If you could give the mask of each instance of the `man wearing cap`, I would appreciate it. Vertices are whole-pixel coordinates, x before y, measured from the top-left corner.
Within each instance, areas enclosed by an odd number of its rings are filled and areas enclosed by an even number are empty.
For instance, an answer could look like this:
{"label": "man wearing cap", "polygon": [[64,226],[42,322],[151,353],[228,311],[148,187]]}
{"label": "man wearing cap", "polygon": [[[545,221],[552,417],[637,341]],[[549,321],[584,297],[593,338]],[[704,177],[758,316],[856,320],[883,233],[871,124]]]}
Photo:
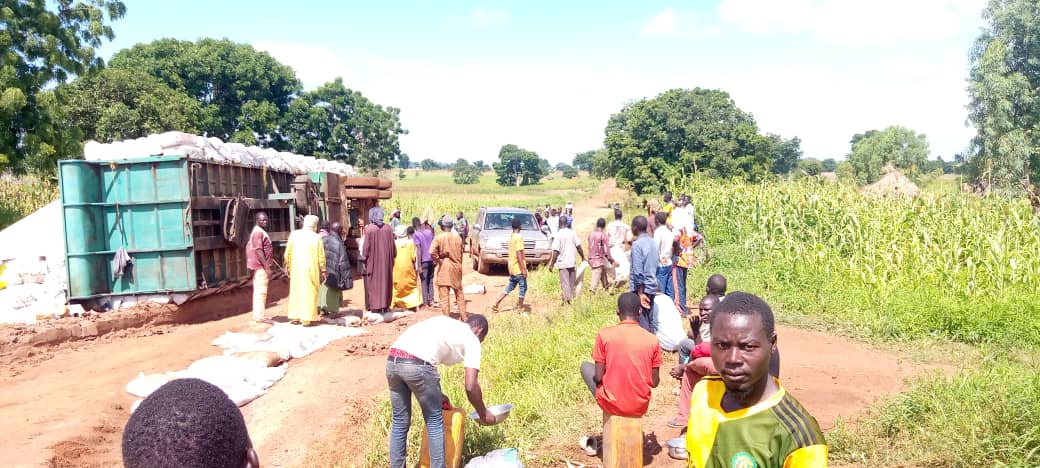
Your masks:
{"label": "man wearing cap", "polygon": [[393,283],[392,274],[394,262],[397,253],[392,229],[384,221],[384,211],[382,207],[376,206],[369,210],[369,218],[364,230],[363,242],[359,256],[359,263],[364,280],[366,309],[372,312],[379,313],[387,312],[391,306]]}
{"label": "man wearing cap", "polygon": [[333,222],[329,227],[327,235],[322,238],[326,260],[326,278],[319,288],[319,314],[338,314],[342,299],[342,291],[353,288],[353,275],[346,249],[342,239],[343,229],[341,223]]}
{"label": "man wearing cap", "polygon": [[434,280],[438,290],[443,315],[449,315],[451,310],[450,305],[450,296],[453,289],[456,302],[459,309],[460,319],[464,321],[468,318],[462,287],[462,239],[452,231],[453,219],[446,214],[440,221],[441,232],[434,239],[430,250],[430,254],[437,268]]}

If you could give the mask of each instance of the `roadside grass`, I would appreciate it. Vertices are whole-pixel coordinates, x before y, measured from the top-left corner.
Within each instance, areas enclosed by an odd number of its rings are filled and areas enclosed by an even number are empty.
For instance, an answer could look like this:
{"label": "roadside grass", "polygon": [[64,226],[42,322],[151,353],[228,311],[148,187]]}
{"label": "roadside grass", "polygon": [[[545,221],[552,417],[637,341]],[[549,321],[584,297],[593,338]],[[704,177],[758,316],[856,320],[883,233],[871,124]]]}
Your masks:
{"label": "roadside grass", "polygon": [[[483,347],[484,353],[479,377],[487,404],[510,403],[516,407],[508,419],[499,425],[486,427],[466,420],[463,460],[500,448],[511,447],[519,449],[526,463],[538,466],[557,463],[556,454],[533,451],[547,441],[568,440],[571,436],[596,429],[600,413],[580,378],[579,364],[588,359],[597,330],[616,322],[615,307],[616,295],[602,293],[593,295],[585,294],[568,306],[545,306],[545,313],[523,314],[509,311],[489,316],[490,331]],[[387,443],[391,418],[390,405],[385,399],[372,421],[371,442],[366,458],[366,466],[386,466],[388,462]],[[529,299],[543,305],[559,300],[559,285],[553,281],[557,273],[541,267],[530,274]],[[442,389],[456,406],[472,410],[463,390],[464,370],[459,366],[441,367]],[[417,406],[413,405],[413,421],[409,439],[410,467],[417,459],[424,426]]]}
{"label": "roadside grass", "polygon": [[420,216],[426,206],[431,206],[438,215],[462,211],[472,220],[480,206],[503,206],[522,207],[531,209],[548,204],[559,206],[587,198],[600,184],[599,180],[588,177],[566,179],[554,172],[551,179],[544,179],[537,185],[514,187],[504,187],[496,184],[494,172],[482,173],[478,184],[464,185],[453,184],[451,171],[440,170],[436,171],[420,171],[417,177],[415,171],[407,171],[406,179],[394,181],[393,197],[385,206],[402,209],[403,217],[409,219],[414,216]]}
{"label": "roadside grass", "polygon": [[35,176],[13,176],[9,174],[1,174],[0,179],[0,230],[2,230],[54,200],[58,199],[58,190],[57,185],[48,181]]}

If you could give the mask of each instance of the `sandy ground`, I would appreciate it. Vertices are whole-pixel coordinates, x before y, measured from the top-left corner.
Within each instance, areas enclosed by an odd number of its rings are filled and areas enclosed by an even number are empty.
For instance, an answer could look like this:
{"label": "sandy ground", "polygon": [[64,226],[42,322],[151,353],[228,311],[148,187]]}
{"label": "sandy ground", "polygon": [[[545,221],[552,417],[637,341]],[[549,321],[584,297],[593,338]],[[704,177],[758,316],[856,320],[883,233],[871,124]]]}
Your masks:
{"label": "sandy ground", "polygon": [[[225,331],[245,329],[248,320],[249,290],[203,299],[187,306],[236,309],[242,312],[227,319],[195,324],[153,326],[107,335],[94,341],[59,347],[5,366],[0,377],[0,446],[0,466],[118,466],[120,459],[120,438],[134,398],[123,387],[140,372],[150,373],[182,369],[199,358],[220,353],[210,342]],[[422,311],[417,315],[393,323],[368,326],[369,335],[341,340],[305,358],[292,361],[287,375],[266,394],[242,409],[264,466],[308,466],[307,449],[328,441],[332,432],[343,453],[362,456],[371,415],[385,396],[384,351],[405,326],[432,315],[434,311]],[[894,354],[836,336],[779,326],[783,363],[783,384],[815,415],[825,429],[832,426],[837,417],[850,418],[878,396],[898,392],[905,377],[919,373],[921,367],[900,361]],[[645,423],[646,433],[660,444],[679,433],[665,424],[674,414],[676,397],[670,392],[678,383],[665,376]],[[466,260],[465,284],[485,283],[490,294],[467,296],[470,312],[484,311],[506,282],[505,273],[496,270],[488,277],[474,273]],[[579,231],[587,231],[595,217],[607,216],[606,202],[618,197],[608,181],[593,198],[576,204],[576,211],[582,216]],[[267,316],[285,320],[285,283],[275,283]],[[646,451],[648,466],[683,466],[651,443]],[[594,465],[599,460],[584,456],[577,448],[575,441],[560,441],[562,450],[573,460]],[[363,302],[361,286],[345,294],[348,310]],[[532,312],[538,314],[545,305],[534,304]]]}

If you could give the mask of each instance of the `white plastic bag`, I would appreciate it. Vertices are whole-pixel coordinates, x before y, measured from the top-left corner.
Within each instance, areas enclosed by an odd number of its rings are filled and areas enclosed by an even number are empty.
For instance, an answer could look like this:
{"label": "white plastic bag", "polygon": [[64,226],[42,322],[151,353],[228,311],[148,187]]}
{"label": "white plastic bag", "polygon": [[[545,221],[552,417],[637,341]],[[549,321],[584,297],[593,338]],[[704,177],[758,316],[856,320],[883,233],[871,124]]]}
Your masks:
{"label": "white plastic bag", "polygon": [[524,466],[521,461],[517,449],[513,448],[508,448],[504,449],[497,449],[481,457],[477,457],[470,460],[465,466],[465,468],[523,468]]}

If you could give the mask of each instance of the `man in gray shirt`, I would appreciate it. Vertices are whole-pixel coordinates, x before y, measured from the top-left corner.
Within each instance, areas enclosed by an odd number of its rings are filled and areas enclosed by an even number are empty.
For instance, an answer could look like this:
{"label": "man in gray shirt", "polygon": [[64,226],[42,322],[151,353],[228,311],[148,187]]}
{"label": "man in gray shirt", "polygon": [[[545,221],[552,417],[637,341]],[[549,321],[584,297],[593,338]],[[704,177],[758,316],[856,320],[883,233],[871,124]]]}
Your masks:
{"label": "man in gray shirt", "polygon": [[557,221],[558,225],[558,230],[552,240],[553,255],[549,262],[559,271],[563,301],[568,304],[574,298],[577,284],[576,274],[577,254],[581,256],[583,262],[586,258],[579,241],[573,230],[567,226],[567,220],[560,216]]}

